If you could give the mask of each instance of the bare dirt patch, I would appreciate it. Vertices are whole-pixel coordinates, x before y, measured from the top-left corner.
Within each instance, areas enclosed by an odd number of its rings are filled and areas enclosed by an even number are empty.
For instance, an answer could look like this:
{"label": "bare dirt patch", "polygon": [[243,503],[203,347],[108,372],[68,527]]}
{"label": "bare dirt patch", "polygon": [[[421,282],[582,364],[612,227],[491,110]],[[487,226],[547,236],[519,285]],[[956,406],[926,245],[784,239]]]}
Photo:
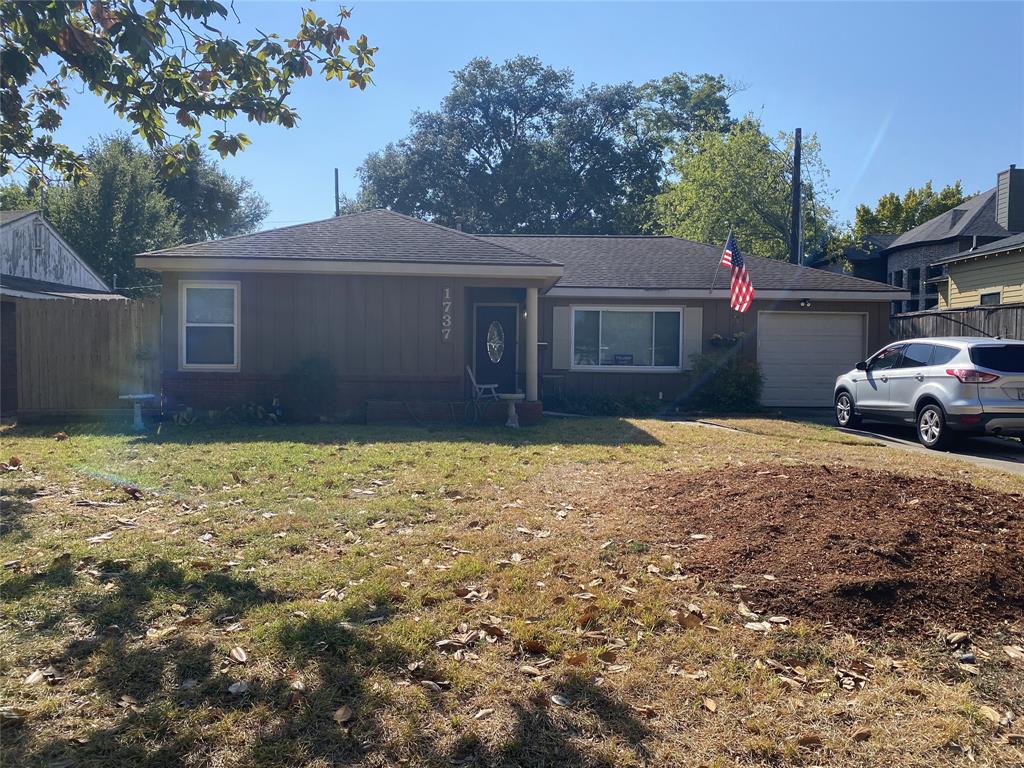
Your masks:
{"label": "bare dirt patch", "polygon": [[832,622],[840,628],[921,632],[934,622],[944,627],[978,628],[1020,618],[1024,609],[1024,495],[992,492],[968,483],[907,476],[846,466],[807,466],[751,465],[688,475],[669,473],[654,476],[636,497],[645,538],[675,547],[682,567],[722,585],[742,584],[740,591],[752,608]]}

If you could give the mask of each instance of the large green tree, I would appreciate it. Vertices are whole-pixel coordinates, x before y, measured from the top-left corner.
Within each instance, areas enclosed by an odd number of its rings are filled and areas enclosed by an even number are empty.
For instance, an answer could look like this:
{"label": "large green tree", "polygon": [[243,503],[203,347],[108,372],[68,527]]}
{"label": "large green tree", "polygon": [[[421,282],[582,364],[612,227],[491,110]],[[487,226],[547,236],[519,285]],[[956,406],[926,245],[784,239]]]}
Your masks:
{"label": "large green tree", "polygon": [[721,78],[708,75],[690,76],[680,73],[639,86],[628,84],[575,88],[571,72],[546,66],[536,58],[519,56],[497,65],[482,57],[454,73],[453,87],[438,110],[415,114],[410,136],[368,157],[361,167],[360,205],[381,206],[451,226],[459,224],[472,231],[599,233],[635,231],[651,221],[650,203],[662,183],[666,167],[666,149],[696,131],[726,130],[730,123],[728,100],[734,89]]}
{"label": "large green tree", "polygon": [[298,30],[289,37],[261,33],[246,41],[233,38],[216,27],[238,19],[233,2],[230,9],[216,0],[158,0],[141,7],[132,0],[79,2],[51,1],[0,3],[0,109],[5,127],[0,137],[0,177],[21,169],[35,188],[53,170],[61,177],[81,184],[88,172],[84,157],[53,139],[72,91],[82,84],[108,103],[115,113],[135,125],[134,131],[153,148],[162,146],[166,172],[182,172],[199,154],[204,118],[222,125],[206,134],[206,143],[223,157],[244,148],[251,141],[244,133],[227,131],[224,122],[241,115],[251,121],[293,127],[300,116],[287,102],[297,81],[314,75],[314,67],[328,80],[347,81],[350,87],[365,88],[370,81],[376,51],[362,34],[352,44],[344,23],[350,12],[341,7],[338,23],[330,23],[310,10],[303,10]]}
{"label": "large green tree", "polygon": [[[790,249],[793,156],[793,136],[781,134],[774,140],[764,133],[758,120],[747,117],[736,124],[726,133],[706,130],[688,144],[680,144],[672,162],[676,176],[657,199],[657,219],[662,230],[668,234],[703,242],[724,243],[731,227],[741,251],[775,259],[788,259]],[[801,171],[802,217],[802,241],[805,254],[819,252],[834,233],[834,213],[828,205],[827,173],[821,160],[818,139],[813,135],[803,139]]]}
{"label": "large green tree", "polygon": [[266,201],[252,189],[249,180],[231,177],[205,154],[188,163],[184,173],[167,178],[158,173],[162,153],[147,151],[125,133],[91,141],[84,158],[89,174],[84,186],[58,182],[43,189],[30,190],[24,185],[13,183],[0,187],[0,209],[40,208],[76,251],[108,279],[117,273],[119,286],[137,285],[140,281],[151,282],[151,277],[136,274],[132,262],[134,253],[184,242],[194,242],[253,232],[269,212]]}
{"label": "large green tree", "polygon": [[901,234],[959,205],[967,199],[958,180],[954,184],[945,186],[938,192],[934,191],[931,180],[919,188],[911,187],[902,195],[891,192],[881,196],[873,207],[865,204],[858,205],[855,212],[854,235],[858,239],[869,234]]}
{"label": "large green tree", "polygon": [[170,246],[182,242],[179,220],[171,200],[164,194],[151,155],[124,135],[88,144],[83,158],[89,172],[85,184],[56,184],[48,187],[42,197],[42,208],[47,218],[75,250],[110,283],[116,274],[118,287],[136,286],[153,282],[152,276],[134,269],[134,256],[140,252]]}
{"label": "large green tree", "polygon": [[[170,200],[179,220],[182,239],[187,243],[249,233],[255,230],[267,216],[270,208],[264,198],[254,191],[249,179],[232,177],[204,154],[187,163],[182,173],[159,179],[161,189]],[[163,154],[156,152],[153,156],[155,162],[160,163]]]}

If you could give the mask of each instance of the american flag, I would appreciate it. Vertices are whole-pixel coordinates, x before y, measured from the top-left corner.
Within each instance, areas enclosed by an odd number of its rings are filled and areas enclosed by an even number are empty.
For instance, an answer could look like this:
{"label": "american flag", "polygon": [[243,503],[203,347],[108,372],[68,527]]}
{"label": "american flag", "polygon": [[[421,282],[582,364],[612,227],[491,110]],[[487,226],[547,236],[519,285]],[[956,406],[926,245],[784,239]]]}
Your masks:
{"label": "american flag", "polygon": [[730,305],[733,310],[741,313],[746,311],[752,302],[755,292],[746,269],[743,257],[738,248],[731,232],[730,232],[721,257],[720,265],[729,268],[731,272],[730,295]]}

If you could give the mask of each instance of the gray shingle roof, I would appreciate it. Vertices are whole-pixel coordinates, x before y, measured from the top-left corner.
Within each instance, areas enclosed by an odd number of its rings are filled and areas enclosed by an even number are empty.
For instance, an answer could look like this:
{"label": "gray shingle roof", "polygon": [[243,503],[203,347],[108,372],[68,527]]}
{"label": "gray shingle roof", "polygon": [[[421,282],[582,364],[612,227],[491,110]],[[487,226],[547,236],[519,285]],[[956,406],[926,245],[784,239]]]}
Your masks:
{"label": "gray shingle roof", "polygon": [[5,274],[0,274],[0,294],[14,292],[18,294],[28,294],[66,298],[126,300],[124,296],[111,292],[95,290],[81,287]]}
{"label": "gray shingle roof", "polygon": [[[591,288],[709,289],[722,253],[722,247],[665,236],[598,236],[484,235],[485,239],[545,258],[560,261],[564,266],[564,274],[555,287]],[[881,283],[744,254],[749,275],[756,290],[885,291],[899,290]],[[721,270],[715,283],[718,288],[728,288],[729,272]]]}
{"label": "gray shingle roof", "polygon": [[377,209],[281,228],[143,253],[138,256],[197,258],[257,258],[349,261],[408,262],[510,266],[552,266],[552,262],[469,234],[382,209]]}
{"label": "gray shingle roof", "polygon": [[933,263],[940,264],[948,263],[983,255],[988,255],[1005,251],[1020,249],[1024,249],[1024,232],[991,242],[977,248],[964,251],[952,256],[939,260]]}
{"label": "gray shingle roof", "polygon": [[996,222],[995,213],[996,188],[993,188],[970,198],[960,205],[933,218],[902,234],[886,249],[890,252],[897,249],[918,244],[937,242],[966,236],[1005,237],[1011,233]]}

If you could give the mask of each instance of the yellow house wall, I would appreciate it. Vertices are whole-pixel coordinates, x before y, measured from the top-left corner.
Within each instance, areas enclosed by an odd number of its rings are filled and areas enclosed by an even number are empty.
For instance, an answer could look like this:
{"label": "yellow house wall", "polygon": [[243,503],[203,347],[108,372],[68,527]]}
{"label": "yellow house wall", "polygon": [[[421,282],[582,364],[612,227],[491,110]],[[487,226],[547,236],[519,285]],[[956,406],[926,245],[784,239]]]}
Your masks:
{"label": "yellow house wall", "polygon": [[955,308],[978,306],[981,294],[997,290],[1001,292],[1001,303],[1024,302],[1024,252],[1019,251],[1014,253],[981,258],[958,264],[952,264],[948,266],[949,283],[947,308]]}

